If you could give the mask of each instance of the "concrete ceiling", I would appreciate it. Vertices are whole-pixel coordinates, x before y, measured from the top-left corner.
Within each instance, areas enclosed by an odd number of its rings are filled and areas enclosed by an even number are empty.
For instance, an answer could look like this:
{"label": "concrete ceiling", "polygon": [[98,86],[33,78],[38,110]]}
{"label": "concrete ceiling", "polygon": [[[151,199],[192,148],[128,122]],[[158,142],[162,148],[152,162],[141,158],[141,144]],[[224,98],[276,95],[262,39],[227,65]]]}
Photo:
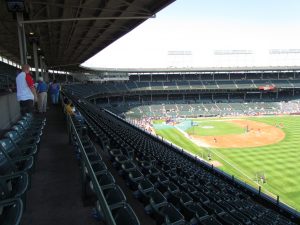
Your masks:
{"label": "concrete ceiling", "polygon": [[[62,68],[68,65],[69,68],[74,68],[94,55],[133,29],[166,6],[176,0],[25,0],[27,11],[24,15],[26,36],[28,41],[29,33],[32,32],[39,38],[39,46],[49,68]],[[16,17],[13,13],[8,12],[5,1],[0,1],[0,55],[4,56],[17,62],[20,62],[19,57],[18,37]],[[28,55],[32,55],[30,42],[28,44]],[[58,20],[55,22],[47,22],[44,20]],[[85,18],[94,18],[85,20]],[[34,21],[40,23],[33,23]]]}

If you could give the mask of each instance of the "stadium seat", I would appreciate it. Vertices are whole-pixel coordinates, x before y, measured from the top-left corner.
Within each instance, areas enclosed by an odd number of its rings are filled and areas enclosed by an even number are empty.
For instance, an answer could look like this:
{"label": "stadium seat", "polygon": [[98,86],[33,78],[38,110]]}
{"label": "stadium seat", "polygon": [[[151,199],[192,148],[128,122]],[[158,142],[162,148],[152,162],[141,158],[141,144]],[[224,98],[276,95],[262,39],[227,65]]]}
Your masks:
{"label": "stadium seat", "polygon": [[221,223],[217,220],[216,219],[216,218],[212,216],[208,216],[208,217],[201,218],[199,222],[200,222],[201,225],[222,225],[222,223]]}
{"label": "stadium seat", "polygon": [[19,172],[11,175],[0,176],[0,194],[1,192],[0,199],[1,201],[4,200],[11,198],[18,198],[22,199],[24,207],[26,204],[26,193],[29,187],[29,179],[27,173],[23,172]]}
{"label": "stadium seat", "polygon": [[149,206],[148,204],[145,208],[145,212],[148,214],[151,214],[156,211],[157,213],[159,210],[159,208],[168,204],[167,200],[158,190],[154,190],[154,191],[150,193],[149,198]]}
{"label": "stadium seat", "polygon": [[115,180],[111,174],[112,173],[106,172],[105,173],[97,174],[97,179],[102,190],[104,190],[108,188],[114,187],[115,181]]}
{"label": "stadium seat", "polygon": [[[12,129],[13,130],[8,132],[4,135],[7,137],[10,137],[14,142],[20,146],[25,145],[35,145],[39,144],[40,140],[40,137],[28,136],[23,136],[19,133],[17,128],[20,126],[13,126]],[[14,129],[15,128],[17,129]]]}
{"label": "stadium seat", "polygon": [[140,225],[140,223],[132,208],[127,204],[123,204],[122,206],[111,209],[111,212],[116,224],[117,225]]}
{"label": "stadium seat", "polygon": [[155,210],[153,214],[153,216],[156,221],[158,225],[164,224],[165,225],[185,225],[186,223],[185,219],[184,221],[184,216],[171,204],[169,203],[157,208],[155,208]]}
{"label": "stadium seat", "polygon": [[21,125],[26,132],[26,135],[39,136],[43,135],[42,134],[42,129],[43,129],[41,125],[35,125],[25,120],[20,120],[16,123],[19,125]]}
{"label": "stadium seat", "polygon": [[12,198],[14,199],[9,199],[2,201],[0,201],[0,224],[3,225],[19,225],[23,214],[23,204],[21,200],[17,198]]}
{"label": "stadium seat", "polygon": [[187,204],[183,205],[181,211],[187,221],[190,221],[191,224],[198,224],[201,218],[207,217],[208,216],[208,212],[202,208],[200,204],[192,203],[191,204]]}
{"label": "stadium seat", "polygon": [[122,163],[121,166],[121,170],[119,171],[122,176],[126,179],[128,178],[129,173],[137,169],[136,165],[131,161],[126,161]]}
{"label": "stadium seat", "polygon": [[145,204],[149,202],[149,197],[153,191],[154,192],[155,189],[153,184],[146,178],[140,181],[139,180],[138,189],[135,193],[134,191],[134,196],[139,199],[141,199],[139,200]]}
{"label": "stadium seat", "polygon": [[0,147],[1,151],[5,154],[6,153],[10,158],[15,159],[19,159],[17,158],[36,156],[34,155],[38,152],[37,151],[36,145],[30,146],[25,146],[20,147],[15,144],[12,140],[10,135],[9,134],[12,134],[12,132],[9,132],[8,136],[9,136],[9,138],[5,138],[0,140]]}
{"label": "stadium seat", "polygon": [[217,215],[218,218],[222,224],[227,225],[242,225],[242,224],[229,214],[227,213],[221,213]]}
{"label": "stadium seat", "polygon": [[107,167],[105,163],[102,161],[96,161],[98,162],[91,163],[91,164],[93,171],[95,174],[96,175],[104,173],[107,171]]}
{"label": "stadium seat", "polygon": [[31,170],[32,171],[34,163],[34,158],[32,157],[23,157],[16,159],[11,159],[8,155],[3,152],[0,151],[0,175],[7,175],[18,172],[27,172],[30,174]]}
{"label": "stadium seat", "polygon": [[128,179],[129,186],[133,191],[134,189],[134,191],[138,189],[138,184],[139,186],[140,181],[144,179],[144,175],[137,169],[133,169],[135,170],[129,172]]}
{"label": "stadium seat", "polygon": [[22,138],[18,133],[18,132],[13,130],[6,133],[5,133],[4,137],[9,138],[11,141],[14,147],[24,153],[36,155],[38,151],[37,143],[38,145],[39,141],[38,139],[27,137],[29,138]]}
{"label": "stadium seat", "polygon": [[[116,185],[112,187],[107,189],[103,190],[103,194],[108,205],[111,209],[117,208],[123,206],[124,203],[126,203],[126,198],[123,192],[119,186]],[[102,211],[99,202],[99,200],[97,200],[97,209],[100,213]]]}

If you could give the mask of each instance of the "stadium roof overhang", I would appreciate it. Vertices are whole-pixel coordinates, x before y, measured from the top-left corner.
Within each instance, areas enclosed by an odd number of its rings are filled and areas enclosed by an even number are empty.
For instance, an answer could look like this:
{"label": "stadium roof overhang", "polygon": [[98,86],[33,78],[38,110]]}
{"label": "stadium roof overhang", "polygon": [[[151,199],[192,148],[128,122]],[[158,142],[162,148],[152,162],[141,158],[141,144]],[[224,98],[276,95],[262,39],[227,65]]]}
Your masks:
{"label": "stadium roof overhang", "polygon": [[[40,54],[44,55],[48,68],[59,68],[76,69],[82,63],[130,31],[149,18],[155,17],[155,13],[176,0],[73,0],[25,0],[27,11],[24,15],[24,20],[26,36],[29,37],[31,31],[37,37],[40,49]],[[0,55],[4,56],[16,62],[20,62],[19,57],[18,37],[16,17],[17,16],[7,10],[6,1],[0,1]],[[32,55],[30,44],[27,49],[28,55]]]}
{"label": "stadium roof overhang", "polygon": [[167,73],[171,74],[174,73],[198,73],[196,72],[205,73],[235,73],[258,72],[277,72],[296,71],[300,71],[300,67],[298,66],[260,66],[254,67],[256,66],[248,67],[203,67],[195,68],[197,67],[181,68],[172,68],[174,67],[166,68],[95,68],[83,67],[84,66],[80,67],[91,72],[118,72],[131,73],[142,74]]}

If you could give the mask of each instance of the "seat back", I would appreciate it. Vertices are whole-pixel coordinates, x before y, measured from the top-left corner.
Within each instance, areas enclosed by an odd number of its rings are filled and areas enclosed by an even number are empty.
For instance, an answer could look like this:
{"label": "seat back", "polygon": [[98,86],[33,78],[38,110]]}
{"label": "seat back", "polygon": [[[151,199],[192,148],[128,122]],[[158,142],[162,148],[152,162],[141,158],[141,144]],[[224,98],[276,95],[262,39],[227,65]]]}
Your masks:
{"label": "seat back", "polygon": [[29,123],[25,120],[19,120],[17,123],[21,125],[25,130],[28,130],[30,128]]}
{"label": "seat back", "polygon": [[11,199],[8,201],[0,201],[0,224],[3,225],[19,225],[20,223],[23,212],[23,204],[21,200],[19,199]]}
{"label": "seat back", "polygon": [[4,138],[0,140],[0,151],[2,151],[4,155],[12,155],[16,154],[16,149],[11,139],[9,138]]}
{"label": "seat back", "polygon": [[117,185],[112,188],[111,188],[104,190],[103,191],[104,195],[108,205],[111,207],[109,208],[114,208],[119,206],[126,202],[126,197],[122,190],[121,190],[119,186],[118,187]]}
{"label": "seat back", "polygon": [[10,156],[5,156],[1,150],[0,148],[0,175],[4,175],[13,173],[14,172],[16,168],[14,163],[12,162],[10,158],[6,158]]}
{"label": "seat back", "polygon": [[161,212],[165,218],[165,223],[171,225],[171,224],[182,225],[186,224],[183,215],[171,204],[169,204],[162,208]]}
{"label": "seat back", "polygon": [[15,125],[12,127],[12,131],[13,130],[17,131],[20,136],[21,136],[25,135],[26,131],[22,126],[18,124],[19,125]]}
{"label": "seat back", "polygon": [[8,132],[3,136],[8,138],[12,140],[11,141],[16,143],[20,141],[21,141],[22,138],[21,137],[17,131],[13,130]]}
{"label": "seat back", "polygon": [[0,199],[3,200],[14,197],[22,197],[26,192],[28,188],[28,177],[27,173],[19,173],[21,172],[12,175],[4,176],[2,176],[0,178]]}
{"label": "seat back", "polygon": [[116,224],[117,225],[140,225],[140,223],[132,208],[127,204],[123,204],[123,206],[118,208],[112,209],[112,214],[115,220]]}

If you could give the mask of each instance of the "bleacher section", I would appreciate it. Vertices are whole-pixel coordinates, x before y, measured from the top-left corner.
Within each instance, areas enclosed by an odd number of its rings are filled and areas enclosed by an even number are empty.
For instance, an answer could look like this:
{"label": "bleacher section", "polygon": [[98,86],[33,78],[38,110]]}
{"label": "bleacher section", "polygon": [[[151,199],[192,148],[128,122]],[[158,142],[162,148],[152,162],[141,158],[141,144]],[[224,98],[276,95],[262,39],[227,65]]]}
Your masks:
{"label": "bleacher section", "polygon": [[140,82],[132,81],[120,83],[116,82],[110,82],[99,84],[81,84],[66,86],[66,89],[77,95],[84,97],[92,97],[95,95],[106,95],[104,96],[115,94],[143,94],[150,91],[154,93],[159,92],[173,92],[184,91],[188,92],[195,91],[215,91],[217,92],[222,90],[241,91],[254,91],[258,92],[259,86],[271,85],[275,85],[276,89],[281,91],[283,89],[291,90],[293,88],[300,88],[300,80],[272,80],[268,79],[266,80],[216,80],[218,81],[210,80],[187,81],[159,82]]}
{"label": "bleacher section", "polygon": [[[129,187],[137,201],[143,203],[145,213],[154,218],[157,224],[197,224],[208,225],[231,224],[247,224],[258,225],[267,224],[271,225],[280,224],[295,224],[300,222],[299,217],[290,209],[275,200],[271,200],[263,194],[247,185],[220,171],[186,153],[135,127],[105,110],[100,110],[94,105],[73,95],[69,92],[66,92],[83,116],[92,136],[96,138],[103,150],[109,154],[112,165]],[[129,206],[123,207],[125,199],[121,197],[117,200],[112,201],[114,206],[109,206],[112,216],[123,222],[117,224],[138,224],[133,212]],[[175,107],[170,105],[165,105],[160,108],[156,106],[148,110],[152,112],[156,110],[171,111],[176,108],[191,111],[193,107],[179,104]],[[98,178],[107,173],[105,168],[100,161],[98,160],[94,167],[101,168],[101,172],[94,172]],[[117,193],[123,192],[117,186],[112,189]],[[103,213],[103,205],[98,208],[98,213]],[[106,188],[101,188],[104,195],[107,195]],[[114,186],[112,178],[109,185]],[[95,161],[94,155],[89,160]],[[84,135],[83,142],[87,143]],[[95,190],[94,183],[91,188]],[[122,212],[118,211],[121,206]],[[123,194],[116,194],[117,197]],[[215,107],[212,103],[211,108]]]}
{"label": "bleacher section", "polygon": [[82,178],[83,188],[83,197],[86,198],[88,194],[88,189],[93,192],[96,198],[94,204],[96,205],[98,217],[104,220],[106,224],[113,225],[120,225],[124,224],[139,225],[139,221],[134,212],[126,200],[126,198],[121,188],[116,184],[112,175],[108,170],[106,165],[103,161],[101,156],[87,134],[86,127],[74,117],[67,116],[72,142],[76,151],[77,157],[79,160],[80,169],[82,170],[81,174],[83,174]]}
{"label": "bleacher section", "polygon": [[190,102],[174,101],[168,101],[144,104],[136,103],[125,104],[120,103],[115,105],[97,105],[100,107],[105,108],[118,115],[123,115],[130,118],[153,117],[157,118],[164,117],[162,118],[173,117],[201,117],[220,116],[224,117],[231,116],[242,116],[249,115],[247,116],[266,115],[291,114],[299,113],[300,104],[299,101],[294,100],[289,102],[266,102],[262,101],[250,102],[233,102],[235,101],[224,103],[217,102],[205,103],[200,103],[189,101]]}

